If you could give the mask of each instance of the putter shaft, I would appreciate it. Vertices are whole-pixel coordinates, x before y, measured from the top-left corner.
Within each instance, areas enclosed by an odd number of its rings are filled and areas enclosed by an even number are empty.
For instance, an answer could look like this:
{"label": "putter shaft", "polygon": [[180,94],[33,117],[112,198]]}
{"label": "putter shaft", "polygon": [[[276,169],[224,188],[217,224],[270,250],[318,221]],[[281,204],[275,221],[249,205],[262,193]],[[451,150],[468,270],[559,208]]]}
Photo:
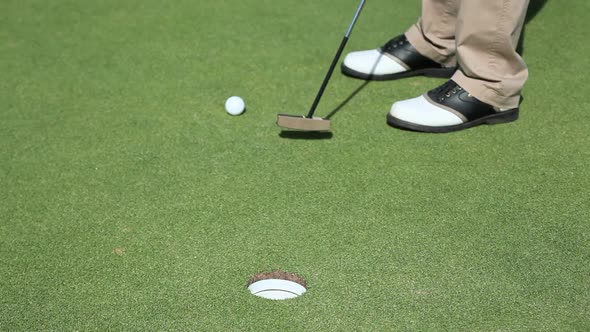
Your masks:
{"label": "putter shaft", "polygon": [[340,58],[347,43],[354,26],[365,4],[365,0],[361,0],[352,21],[347,30],[343,38],[336,54],[325,77],[321,86],[316,96],[307,116],[308,120],[312,118],[317,108],[325,90],[330,80],[336,66]]}

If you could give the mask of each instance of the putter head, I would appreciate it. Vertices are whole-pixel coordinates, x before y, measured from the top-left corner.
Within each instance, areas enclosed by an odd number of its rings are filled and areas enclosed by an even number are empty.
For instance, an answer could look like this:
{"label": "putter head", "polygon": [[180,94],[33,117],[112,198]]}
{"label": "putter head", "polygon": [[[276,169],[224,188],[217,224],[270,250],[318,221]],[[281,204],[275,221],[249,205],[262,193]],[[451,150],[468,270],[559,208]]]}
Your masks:
{"label": "putter head", "polygon": [[278,114],[277,119],[277,125],[281,127],[293,130],[305,131],[316,132],[330,132],[330,120],[317,117],[310,118],[300,115],[294,115]]}

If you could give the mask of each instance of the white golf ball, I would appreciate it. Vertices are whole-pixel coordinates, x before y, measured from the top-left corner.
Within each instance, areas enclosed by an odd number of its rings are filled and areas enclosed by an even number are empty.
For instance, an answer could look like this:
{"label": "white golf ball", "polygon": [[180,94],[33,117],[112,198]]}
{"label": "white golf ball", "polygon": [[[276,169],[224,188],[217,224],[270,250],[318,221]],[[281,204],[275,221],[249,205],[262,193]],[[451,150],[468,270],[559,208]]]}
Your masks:
{"label": "white golf ball", "polygon": [[227,112],[232,115],[239,115],[243,113],[245,109],[245,103],[243,99],[237,96],[232,96],[226,100],[225,107]]}

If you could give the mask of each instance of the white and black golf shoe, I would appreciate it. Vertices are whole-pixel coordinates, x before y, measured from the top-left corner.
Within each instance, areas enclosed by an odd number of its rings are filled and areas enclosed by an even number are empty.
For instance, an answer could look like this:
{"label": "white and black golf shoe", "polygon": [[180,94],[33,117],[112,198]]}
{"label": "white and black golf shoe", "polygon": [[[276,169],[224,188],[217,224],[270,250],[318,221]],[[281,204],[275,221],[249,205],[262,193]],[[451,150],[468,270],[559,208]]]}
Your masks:
{"label": "white and black golf shoe", "polygon": [[382,47],[377,49],[353,52],[349,53],[345,58],[341,66],[342,73],[351,77],[366,80],[374,80],[378,81],[391,80],[407,77],[423,75],[431,77],[450,78],[456,70],[455,66],[449,69],[422,55],[410,44],[405,35],[403,34],[392,39]]}
{"label": "white and black golf shoe", "polygon": [[395,127],[414,131],[438,133],[443,133],[461,130],[482,124],[497,124],[511,122],[517,120],[519,115],[519,108],[501,110],[478,100],[455,82],[449,79],[449,81],[419,97],[394,103],[387,117],[388,124]]}

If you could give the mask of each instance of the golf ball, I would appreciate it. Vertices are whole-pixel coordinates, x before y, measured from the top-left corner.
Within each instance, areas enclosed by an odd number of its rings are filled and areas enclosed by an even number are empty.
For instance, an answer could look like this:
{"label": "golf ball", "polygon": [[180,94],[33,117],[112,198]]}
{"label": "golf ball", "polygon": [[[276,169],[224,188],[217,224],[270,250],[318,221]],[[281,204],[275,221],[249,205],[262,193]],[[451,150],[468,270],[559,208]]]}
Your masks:
{"label": "golf ball", "polygon": [[245,104],[244,100],[240,97],[236,96],[231,96],[233,97],[228,98],[225,104],[226,111],[230,114],[233,115],[239,115],[243,113],[245,109]]}

